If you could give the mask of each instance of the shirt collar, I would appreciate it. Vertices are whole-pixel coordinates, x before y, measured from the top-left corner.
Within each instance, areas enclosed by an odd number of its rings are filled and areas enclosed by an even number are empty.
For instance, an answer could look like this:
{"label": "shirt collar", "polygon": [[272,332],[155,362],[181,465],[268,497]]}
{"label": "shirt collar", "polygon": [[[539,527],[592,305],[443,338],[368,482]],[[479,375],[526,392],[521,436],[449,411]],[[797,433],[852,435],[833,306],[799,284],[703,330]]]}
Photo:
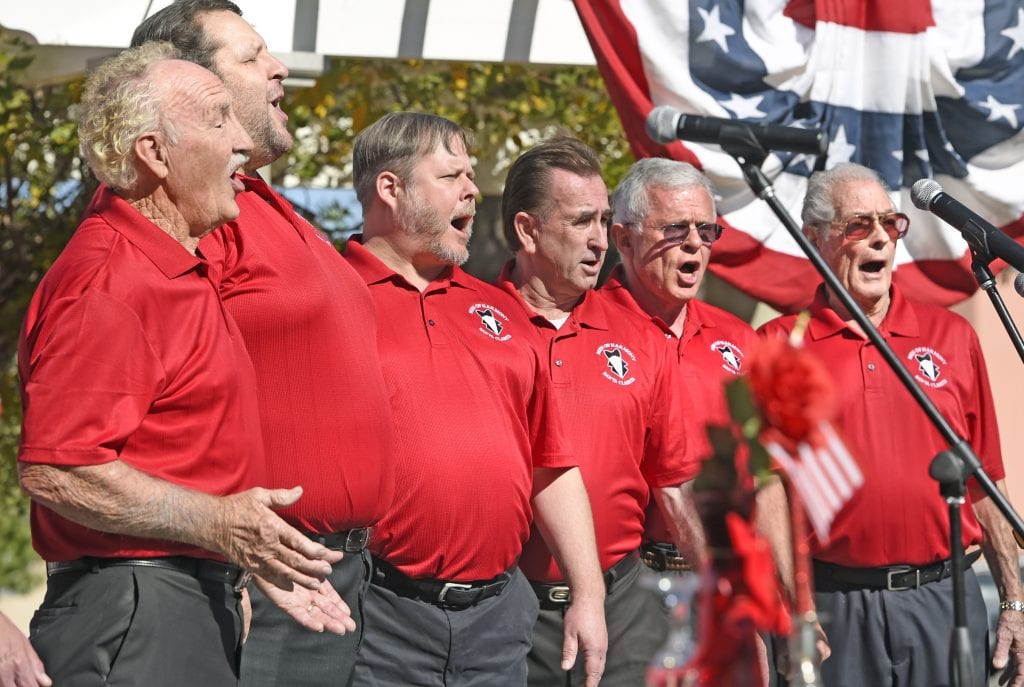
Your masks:
{"label": "shirt collar", "polygon": [[[573,309],[565,324],[573,330],[582,327],[594,329],[606,330],[610,328],[610,319],[598,296],[592,289],[583,294],[582,298]],[[515,260],[511,259],[504,264],[494,284],[509,293],[520,302],[529,314],[531,320],[543,326],[553,326],[548,319],[537,313],[522,297],[512,280],[511,275],[515,265]]]}
{"label": "shirt collar", "polygon": [[144,216],[135,208],[103,184],[98,190],[90,205],[90,213],[98,216],[139,250],[169,279],[180,277],[206,263],[205,259],[189,252],[176,240]]}
{"label": "shirt collar", "polygon": [[[885,316],[879,326],[879,330],[894,336],[920,337],[920,326],[916,315],[910,304],[895,286],[890,286],[890,304]],[[808,334],[815,340],[829,337],[849,328],[847,324],[835,311],[828,302],[826,284],[821,284],[816,291],[810,310],[813,316],[808,328]]]}
{"label": "shirt collar", "polygon": [[[345,244],[344,254],[346,258],[368,285],[382,283],[388,281],[410,288],[415,289],[403,276],[394,271],[369,250],[362,245],[362,234],[353,234]],[[457,266],[447,266],[423,291],[423,293],[453,287],[467,288],[475,290],[467,273]]]}

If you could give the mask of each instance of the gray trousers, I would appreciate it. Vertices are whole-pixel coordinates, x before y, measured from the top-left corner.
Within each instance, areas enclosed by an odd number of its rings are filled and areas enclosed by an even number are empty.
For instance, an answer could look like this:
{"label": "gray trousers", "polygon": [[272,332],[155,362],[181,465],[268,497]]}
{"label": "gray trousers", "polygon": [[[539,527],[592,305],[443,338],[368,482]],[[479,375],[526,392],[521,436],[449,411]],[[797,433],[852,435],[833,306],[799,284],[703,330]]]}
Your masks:
{"label": "gray trousers", "polygon": [[241,670],[241,684],[245,687],[271,687],[284,684],[290,687],[347,686],[351,684],[356,658],[364,630],[363,602],[370,575],[369,553],[345,553],[343,559],[333,566],[329,581],[349,607],[357,626],[356,631],[340,636],[329,632],[317,633],[303,628],[269,600],[253,585],[249,586],[253,615],[250,632],[242,651]]}
{"label": "gray trousers", "polygon": [[537,615],[537,601],[533,590],[517,568],[502,593],[471,607],[459,610],[445,609],[424,601],[403,597],[374,583],[369,586],[365,604],[366,616],[364,640],[358,656],[354,684],[360,687],[519,687],[526,683],[526,655],[530,647],[530,632]]}
{"label": "gray trousers", "polygon": [[30,639],[55,685],[66,687],[137,685],[179,687],[186,685],[220,686],[237,684],[242,621],[239,597],[228,584],[200,580],[178,571],[149,567],[116,566],[90,571],[62,573],[48,578],[45,599],[30,623]]}
{"label": "gray trousers", "polygon": [[[950,636],[953,628],[952,579],[948,578],[913,590],[899,591],[872,590],[838,591],[821,584],[815,596],[820,621],[831,646],[832,656],[821,665],[823,682],[830,687],[949,687]],[[964,574],[967,617],[976,677],[972,684],[978,687],[986,685],[989,660],[987,612],[974,571],[968,570]]]}
{"label": "gray trousers", "polygon": [[[669,627],[665,602],[657,591],[639,584],[644,564],[638,564],[615,583],[605,599],[605,615],[608,634],[608,648],[605,671],[601,681],[602,687],[642,687],[649,664],[668,636]],[[560,667],[563,636],[565,605],[557,608],[541,608],[533,633],[533,645],[528,658],[528,684],[532,687],[575,687],[584,685],[585,677],[582,653],[570,671],[562,671]]]}

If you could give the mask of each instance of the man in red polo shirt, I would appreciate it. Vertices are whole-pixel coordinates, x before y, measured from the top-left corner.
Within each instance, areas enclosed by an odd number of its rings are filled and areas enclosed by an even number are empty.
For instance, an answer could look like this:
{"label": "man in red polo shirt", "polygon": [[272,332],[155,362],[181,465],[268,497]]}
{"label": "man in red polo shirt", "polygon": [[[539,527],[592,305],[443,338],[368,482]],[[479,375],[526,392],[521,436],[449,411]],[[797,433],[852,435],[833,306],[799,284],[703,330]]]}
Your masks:
{"label": "man in red polo shirt", "polygon": [[354,183],[365,213],[363,242],[350,241],[345,256],[367,282],[377,307],[382,362],[398,427],[396,499],[374,537],[375,576],[367,597],[368,621],[356,671],[356,684],[525,685],[530,633],[537,611],[536,597],[516,565],[533,515],[578,595],[566,622],[564,668],[570,667],[581,649],[590,686],[597,683],[602,673],[606,641],[603,613],[604,586],[596,555],[591,515],[579,471],[564,444],[557,410],[550,405],[550,382],[536,332],[512,296],[470,276],[457,267],[466,260],[478,188],[474,185],[466,132],[448,120],[432,115],[406,112],[389,114],[360,133],[354,146]]}
{"label": "man in red polo shirt", "polygon": [[[602,684],[630,687],[643,684],[648,663],[666,639],[664,628],[645,620],[664,613],[661,594],[640,585],[641,568],[638,555],[647,504],[655,501],[673,527],[673,539],[695,564],[701,563],[703,536],[693,507],[679,485],[695,476],[698,464],[686,452],[684,401],[674,358],[661,335],[643,319],[608,301],[603,294],[593,291],[608,247],[607,231],[611,212],[596,153],[575,138],[559,137],[541,144],[521,155],[508,171],[502,206],[505,237],[515,256],[499,276],[499,285],[515,296],[545,340],[552,384],[591,502],[600,561],[608,587],[604,606],[610,644]],[[519,564],[536,591],[541,608],[528,661],[529,685],[582,684],[582,671],[575,668],[568,677],[560,666],[563,617],[571,606],[571,589],[540,534],[534,531]]]}
{"label": "man in red polo shirt", "polygon": [[[707,424],[727,424],[730,418],[723,385],[744,371],[744,360],[758,340],[751,326],[730,313],[697,299],[714,242],[720,235],[712,188],[704,175],[689,164],[662,158],[647,158],[634,163],[612,195],[613,221],[611,232],[622,259],[599,292],[645,320],[668,340],[681,371],[681,387],[688,398],[688,442],[699,461],[711,452],[705,428]],[[759,530],[769,538],[782,579],[791,584],[791,551],[788,539],[788,517],[784,489],[777,479],[758,491],[756,515]],[[659,511],[649,509],[643,552],[645,562],[658,571],[679,569],[682,562],[672,545]]]}
{"label": "man in red polo shirt", "polygon": [[[277,160],[293,145],[281,104],[286,67],[268,52],[262,38],[228,0],[191,0],[175,2],[146,20],[136,31],[132,43],[167,39],[220,76],[231,95],[240,120],[255,142],[238,199],[240,217],[212,233],[199,246],[210,262],[226,308],[236,320],[255,368],[268,482],[272,486],[304,485],[304,498],[280,514],[313,539],[345,554],[333,567],[329,581],[352,608],[357,630],[343,635],[307,632],[292,621],[258,589],[252,587],[253,625],[242,660],[242,685],[348,685],[362,633],[362,599],[369,581],[368,528],[376,524],[391,503],[394,480],[393,424],[375,339],[377,319],[366,285],[325,237],[295,213],[290,204],[257,175],[256,170]],[[297,604],[289,611],[306,616],[307,604]]]}
{"label": "man in red polo shirt", "polygon": [[[184,60],[165,42],[126,51],[102,66],[89,78],[80,107],[79,137],[90,166],[103,185],[86,218],[38,287],[27,312],[18,351],[24,414],[19,457],[20,484],[32,499],[32,545],[47,562],[47,594],[31,625],[31,639],[55,684],[135,683],[141,678],[159,684],[229,684],[237,681],[242,629],[240,564],[282,586],[301,583],[319,591],[334,555],[281,521],[269,508],[293,504],[301,491],[251,489],[264,478],[253,370],[232,318],[225,315],[197,246],[202,235],[238,215],[239,170],[253,144],[231,111],[231,97],[213,73]],[[304,598],[321,603],[316,613],[328,619],[337,597],[304,589]]]}
{"label": "man in red polo shirt", "polygon": [[[803,338],[804,348],[820,357],[834,375],[839,396],[837,422],[866,479],[833,522],[828,543],[812,542],[816,601],[833,656],[821,666],[823,680],[830,686],[893,685],[920,687],[950,684],[948,656],[953,620],[948,509],[928,471],[932,459],[948,447],[850,315],[822,284],[811,307],[812,319]],[[908,302],[890,280],[897,244],[909,227],[909,219],[894,210],[888,191],[874,171],[848,163],[811,176],[803,208],[804,233],[957,433],[968,441],[989,475],[1005,494],[998,430],[984,361],[976,335],[964,319],[944,309]],[[1006,668],[1015,686],[1024,683],[1024,602],[1019,577],[1017,548],[1007,522],[973,480],[968,482],[969,506],[962,510],[963,546],[981,545],[1002,601],[992,667]],[[987,613],[974,572],[968,568],[965,581],[968,621],[976,675],[962,677],[963,685],[987,685]],[[793,329],[795,316],[784,316],[763,326],[764,336],[783,336]]]}

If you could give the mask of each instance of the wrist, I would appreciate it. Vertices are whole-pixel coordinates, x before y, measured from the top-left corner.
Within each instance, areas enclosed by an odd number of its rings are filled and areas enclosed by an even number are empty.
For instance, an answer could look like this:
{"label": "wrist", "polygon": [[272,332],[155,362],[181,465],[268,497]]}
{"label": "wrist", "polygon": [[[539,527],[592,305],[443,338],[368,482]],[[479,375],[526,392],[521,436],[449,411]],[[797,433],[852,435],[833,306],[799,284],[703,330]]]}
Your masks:
{"label": "wrist", "polygon": [[1024,601],[1020,600],[1013,600],[1011,601],[1000,601],[999,608],[1000,612],[1007,611],[1011,611],[1024,612]]}

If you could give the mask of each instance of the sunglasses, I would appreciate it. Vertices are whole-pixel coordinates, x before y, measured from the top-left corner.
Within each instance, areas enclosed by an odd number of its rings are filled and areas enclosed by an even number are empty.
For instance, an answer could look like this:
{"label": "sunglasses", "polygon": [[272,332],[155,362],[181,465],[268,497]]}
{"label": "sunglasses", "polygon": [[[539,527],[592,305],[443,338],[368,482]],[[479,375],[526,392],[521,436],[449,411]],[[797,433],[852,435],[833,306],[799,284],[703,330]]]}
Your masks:
{"label": "sunglasses", "polygon": [[884,214],[856,214],[830,223],[834,225],[844,226],[844,237],[851,241],[858,241],[866,239],[874,231],[874,222],[878,222],[891,240],[895,241],[905,236],[909,228],[909,219],[907,215],[899,212],[893,212]]}
{"label": "sunglasses", "polygon": [[[716,223],[697,223],[693,222],[685,223],[680,222],[667,224],[656,227],[645,227],[652,229],[656,229],[662,233],[667,241],[682,241],[687,238],[692,228],[696,230],[701,242],[706,245],[710,245],[722,236],[723,227]],[[637,226],[647,226],[640,223],[628,223]]]}

